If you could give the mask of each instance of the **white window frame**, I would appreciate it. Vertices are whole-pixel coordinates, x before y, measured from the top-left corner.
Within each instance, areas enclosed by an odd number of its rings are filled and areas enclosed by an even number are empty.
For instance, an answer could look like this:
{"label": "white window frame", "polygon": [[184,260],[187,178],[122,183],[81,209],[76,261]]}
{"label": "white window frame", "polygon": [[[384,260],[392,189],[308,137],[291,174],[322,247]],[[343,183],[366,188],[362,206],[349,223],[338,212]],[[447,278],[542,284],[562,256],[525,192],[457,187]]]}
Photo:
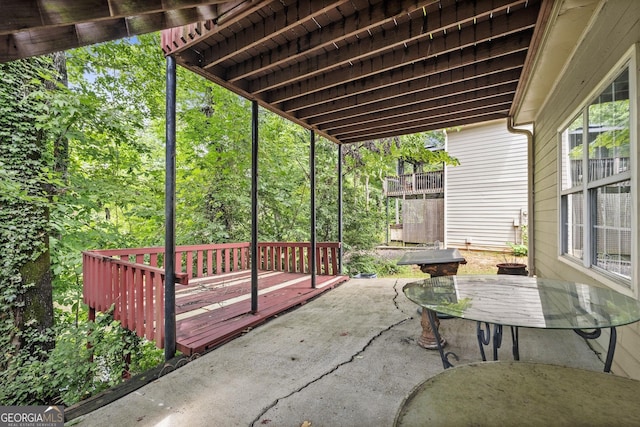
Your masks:
{"label": "white window frame", "polygon": [[[558,199],[558,259],[603,284],[618,291],[638,298],[640,294],[640,286],[638,282],[640,266],[640,261],[638,251],[639,221],[638,214],[640,189],[638,185],[639,181],[638,161],[640,154],[638,106],[640,102],[638,90],[640,86],[640,72],[638,61],[640,54],[640,44],[635,44],[625,54],[581,103],[579,107],[565,120],[557,130],[558,138]],[[563,176],[565,165],[565,160],[562,154],[562,134],[577,117],[586,112],[589,106],[598,95],[627,67],[629,71],[630,147],[630,161],[631,171],[589,183],[588,177],[584,177],[581,184],[583,197],[583,238],[584,244],[582,260],[564,253],[564,216],[562,199],[565,195],[574,194],[576,186],[563,191]],[[589,214],[590,208],[590,201],[589,192],[591,188],[599,187],[608,182],[619,182],[627,179],[631,181],[632,202],[631,233],[631,279],[626,279],[602,269],[592,266],[591,253],[592,244],[591,239],[592,221]],[[588,157],[588,140],[584,140],[584,158]]]}

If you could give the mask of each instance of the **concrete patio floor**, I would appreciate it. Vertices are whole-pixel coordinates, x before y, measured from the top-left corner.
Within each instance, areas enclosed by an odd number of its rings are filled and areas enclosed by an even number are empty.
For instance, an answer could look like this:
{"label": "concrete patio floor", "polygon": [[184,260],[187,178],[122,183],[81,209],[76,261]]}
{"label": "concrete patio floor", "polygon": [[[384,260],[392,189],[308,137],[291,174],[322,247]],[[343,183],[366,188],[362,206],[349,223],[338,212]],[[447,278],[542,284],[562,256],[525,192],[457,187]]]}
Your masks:
{"label": "concrete patio floor", "polygon": [[[285,426],[298,427],[305,425],[314,427],[333,426],[391,426],[404,399],[421,382],[444,371],[437,351],[424,350],[415,343],[421,329],[417,307],[402,294],[402,286],[413,279],[352,279],[346,283],[299,308],[267,323],[110,404],[66,423],[75,426]],[[571,331],[520,329],[520,360],[556,364],[601,371],[604,364],[584,340]],[[448,340],[447,351],[454,351],[460,358],[456,365],[477,362],[480,358],[475,335],[475,322],[451,319],[442,321],[441,331]],[[502,360],[511,360],[510,337],[507,333],[500,354]]]}

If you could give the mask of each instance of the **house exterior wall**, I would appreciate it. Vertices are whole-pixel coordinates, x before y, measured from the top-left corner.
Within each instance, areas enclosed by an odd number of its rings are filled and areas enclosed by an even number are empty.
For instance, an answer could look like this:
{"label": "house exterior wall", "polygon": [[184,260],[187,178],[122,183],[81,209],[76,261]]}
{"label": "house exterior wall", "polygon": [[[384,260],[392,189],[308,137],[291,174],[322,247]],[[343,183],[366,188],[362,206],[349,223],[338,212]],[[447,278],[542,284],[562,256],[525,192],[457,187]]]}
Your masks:
{"label": "house exterior wall", "polygon": [[528,196],[527,179],[527,138],[521,134],[509,133],[506,120],[500,120],[454,130],[447,131],[447,151],[460,161],[460,165],[446,168],[445,212],[445,244],[449,247],[476,249],[503,250],[508,248],[507,242],[521,243],[520,224],[526,221]]}
{"label": "house exterior wall", "polygon": [[[602,2],[602,8],[598,10],[584,36],[535,120],[534,133],[534,185],[535,199],[534,222],[535,260],[535,274],[541,277],[557,278],[586,283],[604,285],[637,297],[637,289],[621,289],[603,277],[567,260],[560,256],[560,227],[558,175],[559,157],[559,140],[558,133],[561,126],[574,115],[620,60],[634,44],[640,42],[640,1],[614,1]],[[618,341],[612,372],[616,374],[640,379],[640,324],[618,327]],[[605,333],[595,344],[596,350],[605,351],[609,336]],[[632,186],[635,191],[636,204],[638,199],[637,163]],[[634,269],[638,268],[637,252],[634,259]],[[638,224],[637,212],[634,216],[634,226]],[[635,78],[632,72],[630,78]]]}

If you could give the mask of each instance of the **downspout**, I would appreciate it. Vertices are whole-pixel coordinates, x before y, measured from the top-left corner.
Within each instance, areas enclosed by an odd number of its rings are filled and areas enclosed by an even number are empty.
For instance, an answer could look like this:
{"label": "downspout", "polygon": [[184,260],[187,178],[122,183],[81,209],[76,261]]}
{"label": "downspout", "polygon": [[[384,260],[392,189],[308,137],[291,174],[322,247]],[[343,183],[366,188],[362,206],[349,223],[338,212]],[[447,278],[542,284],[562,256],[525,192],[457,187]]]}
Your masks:
{"label": "downspout", "polygon": [[529,130],[513,127],[513,117],[509,117],[507,121],[507,128],[510,133],[525,135],[527,137],[528,187],[528,217],[527,222],[528,244],[528,268],[530,277],[535,275],[535,246],[534,219],[535,198],[534,183],[534,170],[535,164],[533,144],[533,134]]}

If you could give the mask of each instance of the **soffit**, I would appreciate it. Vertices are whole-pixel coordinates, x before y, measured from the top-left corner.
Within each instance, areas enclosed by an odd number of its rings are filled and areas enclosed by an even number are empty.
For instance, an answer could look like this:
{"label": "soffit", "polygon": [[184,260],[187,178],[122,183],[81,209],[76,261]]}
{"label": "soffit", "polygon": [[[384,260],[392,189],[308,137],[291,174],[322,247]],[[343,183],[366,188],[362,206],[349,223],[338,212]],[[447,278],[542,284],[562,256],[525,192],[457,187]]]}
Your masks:
{"label": "soffit", "polygon": [[601,0],[567,0],[555,2],[552,10],[549,14],[549,22],[544,24],[545,32],[541,36],[541,40],[536,58],[532,62],[533,72],[528,75],[528,80],[522,82],[522,98],[514,111],[514,123],[519,124],[530,123],[535,121],[539,112],[553,92],[556,84],[573,55],[582,38],[589,28],[589,23],[602,5]]}

